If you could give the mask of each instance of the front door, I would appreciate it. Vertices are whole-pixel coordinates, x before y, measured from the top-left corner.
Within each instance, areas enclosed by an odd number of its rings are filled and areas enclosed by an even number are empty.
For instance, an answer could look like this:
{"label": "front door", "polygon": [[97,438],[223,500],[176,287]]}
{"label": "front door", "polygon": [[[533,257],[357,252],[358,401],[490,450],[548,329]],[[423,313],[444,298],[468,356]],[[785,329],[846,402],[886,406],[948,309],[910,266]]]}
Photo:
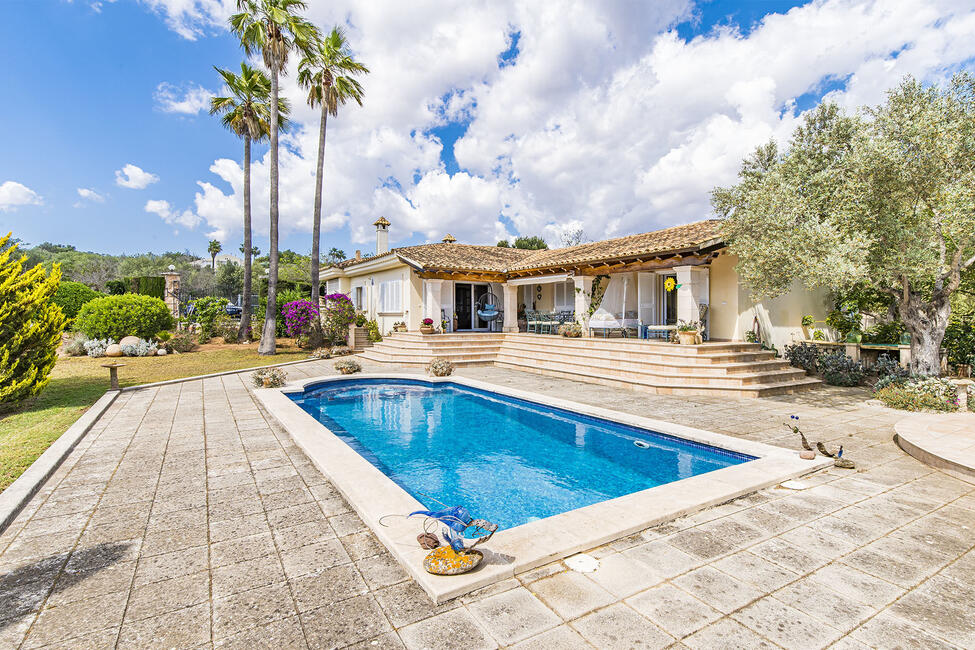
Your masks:
{"label": "front door", "polygon": [[456,326],[456,330],[470,330],[472,326],[473,300],[472,293],[472,285],[465,283],[455,283],[455,312],[457,321]]}
{"label": "front door", "polygon": [[489,327],[489,323],[478,317],[477,312],[479,302],[488,292],[488,285],[472,285],[473,302],[472,317],[473,326],[472,329],[486,329]]}
{"label": "front door", "polygon": [[[677,321],[677,294],[678,290],[676,288],[671,291],[664,291],[665,295],[665,324],[670,325],[676,325]],[[676,284],[676,275],[668,275],[664,277],[664,283],[670,277]]]}

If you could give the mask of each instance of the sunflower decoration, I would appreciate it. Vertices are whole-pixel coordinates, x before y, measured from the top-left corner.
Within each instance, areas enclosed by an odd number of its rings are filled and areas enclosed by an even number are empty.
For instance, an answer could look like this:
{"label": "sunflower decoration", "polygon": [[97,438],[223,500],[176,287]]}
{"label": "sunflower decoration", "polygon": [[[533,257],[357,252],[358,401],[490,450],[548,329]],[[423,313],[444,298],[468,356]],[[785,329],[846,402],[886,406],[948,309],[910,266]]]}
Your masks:
{"label": "sunflower decoration", "polygon": [[681,287],[682,285],[676,283],[676,280],[672,277],[667,277],[664,282],[664,287],[666,291],[670,292]]}

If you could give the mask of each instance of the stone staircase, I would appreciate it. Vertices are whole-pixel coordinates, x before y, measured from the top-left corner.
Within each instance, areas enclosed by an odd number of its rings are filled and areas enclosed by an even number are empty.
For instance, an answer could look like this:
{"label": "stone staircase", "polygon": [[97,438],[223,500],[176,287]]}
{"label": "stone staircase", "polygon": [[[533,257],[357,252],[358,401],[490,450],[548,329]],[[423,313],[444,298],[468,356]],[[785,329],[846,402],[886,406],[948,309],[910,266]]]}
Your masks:
{"label": "stone staircase", "polygon": [[629,339],[571,338],[529,334],[456,333],[424,336],[418,333],[398,333],[389,336],[361,354],[363,358],[408,367],[423,368],[433,357],[444,357],[459,366],[492,365],[545,375],[663,394],[686,395],[725,395],[739,397],[755,397],[789,393],[816,387],[819,382],[755,344],[732,342],[710,342],[695,346],[680,346],[667,343]]}

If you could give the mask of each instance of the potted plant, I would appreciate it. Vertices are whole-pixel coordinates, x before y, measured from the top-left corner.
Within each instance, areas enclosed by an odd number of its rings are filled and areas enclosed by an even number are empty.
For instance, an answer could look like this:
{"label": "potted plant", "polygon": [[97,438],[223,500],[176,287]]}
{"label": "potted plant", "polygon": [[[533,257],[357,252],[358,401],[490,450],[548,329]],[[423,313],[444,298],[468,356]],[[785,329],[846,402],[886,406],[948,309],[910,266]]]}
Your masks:
{"label": "potted plant", "polygon": [[577,322],[570,323],[564,323],[558,327],[558,332],[561,336],[569,338],[578,338],[582,336],[582,326]]}
{"label": "potted plant", "polygon": [[434,329],[433,324],[434,322],[432,318],[423,318],[421,326],[419,331],[423,334],[433,334],[435,330]]}
{"label": "potted plant", "polygon": [[801,320],[801,324],[805,341],[810,339],[809,328],[813,326],[815,321],[812,315],[804,315]]}
{"label": "potted plant", "polygon": [[699,328],[699,323],[696,321],[686,321],[680,320],[677,324],[677,331],[680,345],[693,345],[697,343],[697,339]]}
{"label": "potted plant", "polygon": [[393,330],[396,332],[407,332],[407,327],[406,322],[400,321],[393,324]]}

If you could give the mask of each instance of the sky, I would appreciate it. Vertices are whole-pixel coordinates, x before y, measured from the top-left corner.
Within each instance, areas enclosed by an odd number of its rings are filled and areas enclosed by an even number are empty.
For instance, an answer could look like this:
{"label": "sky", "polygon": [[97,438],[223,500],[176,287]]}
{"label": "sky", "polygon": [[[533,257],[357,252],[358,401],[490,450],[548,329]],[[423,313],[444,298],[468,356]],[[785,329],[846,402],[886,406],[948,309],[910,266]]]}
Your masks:
{"label": "sky", "polygon": [[[306,17],[324,30],[342,25],[357,59],[369,66],[363,107],[348,104],[328,123],[322,249],[374,250],[376,218],[388,218],[392,246],[438,241],[448,232],[464,243],[491,244],[520,235],[540,235],[553,244],[578,227],[595,240],[711,218],[710,190],[733,183],[743,157],[771,138],[784,143],[804,113],[826,99],[851,110],[876,103],[907,74],[937,84],[975,63],[975,0],[817,1],[636,0],[594,1],[309,0]],[[230,253],[242,243],[242,143],[207,112],[209,97],[222,91],[214,66],[238,69],[245,56],[226,26],[234,0],[5,0],[0,32],[6,56],[0,74],[3,143],[0,158],[0,230],[31,244],[49,241],[113,254],[186,250],[205,256],[208,239],[217,238]],[[281,88],[293,105],[294,128],[281,140],[281,248],[309,252],[319,116],[295,81],[295,57]],[[252,168],[255,244],[267,251],[268,147],[254,146]]]}

